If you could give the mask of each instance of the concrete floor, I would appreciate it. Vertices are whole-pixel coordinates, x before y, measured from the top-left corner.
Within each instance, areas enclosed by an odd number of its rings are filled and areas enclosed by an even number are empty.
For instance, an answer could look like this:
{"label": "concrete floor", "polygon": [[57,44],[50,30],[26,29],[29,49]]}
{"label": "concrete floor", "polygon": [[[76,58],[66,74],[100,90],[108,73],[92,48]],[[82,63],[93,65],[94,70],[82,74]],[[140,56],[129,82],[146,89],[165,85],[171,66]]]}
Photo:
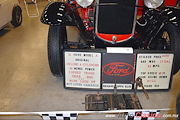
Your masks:
{"label": "concrete floor", "polygon": [[[23,10],[23,22],[21,26],[17,28],[13,28],[10,24],[6,29],[0,31],[0,112],[6,112],[10,111],[13,112],[44,111],[48,111],[85,110],[84,106],[82,103],[86,94],[94,94],[98,91],[78,90],[70,90],[64,89],[63,84],[63,78],[57,78],[52,75],[49,69],[47,57],[47,43],[48,25],[45,25],[40,22],[40,17],[32,18],[27,17],[27,16],[23,2],[21,2],[21,6]],[[149,91],[150,100],[146,100],[143,92],[139,92],[138,95],[142,105],[144,109],[148,109],[155,108],[153,109],[168,108],[175,108],[176,97],[180,89],[180,72],[173,76],[172,89],[168,91]],[[38,2],[40,13],[48,2],[49,1],[44,0]],[[74,35],[77,39],[77,31],[72,28],[68,28],[68,32],[69,30],[72,38],[69,39],[74,39]],[[100,93],[110,93],[113,91],[103,91]]]}

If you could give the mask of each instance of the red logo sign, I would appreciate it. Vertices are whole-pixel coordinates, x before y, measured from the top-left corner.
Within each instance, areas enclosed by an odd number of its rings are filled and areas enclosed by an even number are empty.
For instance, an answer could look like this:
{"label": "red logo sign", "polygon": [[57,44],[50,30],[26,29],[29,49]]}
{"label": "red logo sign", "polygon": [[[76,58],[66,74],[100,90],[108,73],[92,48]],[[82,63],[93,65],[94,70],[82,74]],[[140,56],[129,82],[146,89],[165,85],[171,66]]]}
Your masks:
{"label": "red logo sign", "polygon": [[126,76],[132,74],[134,70],[133,66],[127,63],[119,62],[113,62],[115,63],[111,63],[104,65],[106,66],[103,66],[102,70],[105,74],[109,75],[118,76]]}

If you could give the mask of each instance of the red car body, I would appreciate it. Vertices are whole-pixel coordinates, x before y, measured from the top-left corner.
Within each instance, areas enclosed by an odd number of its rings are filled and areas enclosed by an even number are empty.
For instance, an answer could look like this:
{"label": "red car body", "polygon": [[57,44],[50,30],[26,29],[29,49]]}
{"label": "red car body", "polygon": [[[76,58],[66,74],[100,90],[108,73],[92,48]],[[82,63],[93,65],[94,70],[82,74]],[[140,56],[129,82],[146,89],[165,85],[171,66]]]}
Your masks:
{"label": "red car body", "polygon": [[[106,34],[100,33],[96,31],[96,35],[100,38],[105,40],[109,42],[110,42],[114,41],[112,39],[113,36],[115,36],[116,40],[117,43],[125,41],[131,38],[134,34],[134,32],[133,32],[130,34]],[[82,8],[77,10],[78,12],[78,13],[83,21],[85,27],[87,32],[93,30],[91,29],[95,29],[91,26],[90,28],[89,24],[90,20],[89,22],[89,11],[93,11],[94,8],[93,7],[90,7],[86,8]],[[177,2],[177,0],[165,0],[164,2],[164,6],[176,6]],[[137,10],[137,15],[140,16],[142,15],[143,9],[144,8],[140,7]],[[144,6],[143,0],[139,0],[138,2],[138,6]],[[71,1],[71,4],[76,4],[77,6],[76,1]]]}

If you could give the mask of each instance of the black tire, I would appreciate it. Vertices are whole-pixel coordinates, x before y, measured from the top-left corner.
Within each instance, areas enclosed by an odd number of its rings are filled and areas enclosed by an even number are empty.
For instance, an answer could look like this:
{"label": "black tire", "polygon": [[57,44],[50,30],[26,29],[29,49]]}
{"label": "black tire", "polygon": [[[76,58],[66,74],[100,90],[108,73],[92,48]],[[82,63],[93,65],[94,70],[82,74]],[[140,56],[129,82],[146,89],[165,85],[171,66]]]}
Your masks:
{"label": "black tire", "polygon": [[180,31],[180,28],[175,26],[175,25],[168,23],[170,24],[167,24],[163,27],[155,38],[151,45],[150,44],[150,49],[165,50],[170,50],[174,51],[174,57],[173,70],[173,74],[175,74],[179,71],[180,67],[179,60],[180,62],[180,33],[179,35]]}
{"label": "black tire", "polygon": [[59,77],[63,76],[63,55],[64,45],[66,42],[67,37],[66,28],[64,25],[59,25],[61,26],[51,26],[49,27],[48,40],[48,58],[50,69],[53,75],[57,77]]}
{"label": "black tire", "polygon": [[17,27],[21,25],[22,23],[22,11],[20,7],[18,6],[14,7],[14,8],[12,12],[12,19],[11,24],[15,27]]}

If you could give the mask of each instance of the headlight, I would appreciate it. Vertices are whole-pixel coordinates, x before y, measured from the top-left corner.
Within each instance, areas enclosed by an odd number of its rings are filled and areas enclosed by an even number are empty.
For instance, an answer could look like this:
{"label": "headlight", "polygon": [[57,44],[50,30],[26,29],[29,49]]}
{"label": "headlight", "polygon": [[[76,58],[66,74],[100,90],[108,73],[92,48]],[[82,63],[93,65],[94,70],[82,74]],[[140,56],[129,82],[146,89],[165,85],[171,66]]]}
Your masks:
{"label": "headlight", "polygon": [[151,8],[159,8],[157,7],[161,6],[161,4],[165,1],[163,0],[144,0],[144,3],[146,7]]}
{"label": "headlight", "polygon": [[92,4],[93,0],[76,0],[77,3],[81,6],[85,8],[90,5]]}

